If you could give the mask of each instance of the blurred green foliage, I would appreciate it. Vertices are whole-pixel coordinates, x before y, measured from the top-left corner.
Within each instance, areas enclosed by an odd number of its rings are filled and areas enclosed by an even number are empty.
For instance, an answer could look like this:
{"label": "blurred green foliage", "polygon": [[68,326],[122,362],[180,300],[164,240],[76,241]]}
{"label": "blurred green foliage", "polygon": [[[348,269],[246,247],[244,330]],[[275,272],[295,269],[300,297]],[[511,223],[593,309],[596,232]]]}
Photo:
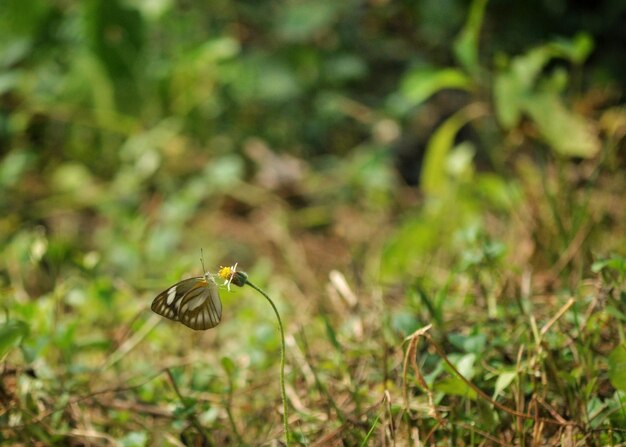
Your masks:
{"label": "blurred green foliage", "polygon": [[[293,438],[304,445],[320,439],[352,445],[416,440],[413,429],[453,445],[473,445],[480,433],[502,434],[503,443],[558,445],[561,427],[538,430],[497,412],[430,349],[417,353],[438,408],[449,408],[447,428],[434,421],[420,382],[403,376],[404,338],[431,323],[457,369],[499,401],[574,421],[577,436],[600,445],[623,442],[625,282],[624,184],[626,3],[614,2],[463,0],[384,1],[186,1],[157,0],[3,1],[0,10],[0,303],[5,315],[0,322],[0,443],[63,445],[94,438],[131,446],[171,443],[219,445],[255,444],[280,438],[276,373],[279,341],[268,304],[245,293],[224,293],[224,321],[214,330],[199,335],[148,313],[151,298],[180,278],[200,274],[199,248],[203,246],[207,268],[238,262],[275,297],[288,331],[288,388],[297,423]],[[405,378],[410,389],[406,408],[401,403]],[[195,419],[211,434],[196,432]]]}

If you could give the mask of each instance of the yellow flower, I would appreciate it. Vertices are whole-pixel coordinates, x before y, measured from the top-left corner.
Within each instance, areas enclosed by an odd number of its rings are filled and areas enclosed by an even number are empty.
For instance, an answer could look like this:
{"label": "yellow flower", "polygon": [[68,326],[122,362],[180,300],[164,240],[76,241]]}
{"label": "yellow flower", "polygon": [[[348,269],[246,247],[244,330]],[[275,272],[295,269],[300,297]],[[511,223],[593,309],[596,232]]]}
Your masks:
{"label": "yellow flower", "polygon": [[237,267],[238,263],[234,264],[236,265],[230,266],[221,266],[218,272],[218,276],[224,279],[224,286],[225,284],[230,292],[230,285],[234,284],[242,288],[246,283],[247,279],[247,275],[245,272],[241,272],[237,271]]}
{"label": "yellow flower", "polygon": [[236,270],[237,264],[233,265],[235,266],[220,266],[218,273],[219,276],[226,281],[230,281],[232,278],[232,276]]}

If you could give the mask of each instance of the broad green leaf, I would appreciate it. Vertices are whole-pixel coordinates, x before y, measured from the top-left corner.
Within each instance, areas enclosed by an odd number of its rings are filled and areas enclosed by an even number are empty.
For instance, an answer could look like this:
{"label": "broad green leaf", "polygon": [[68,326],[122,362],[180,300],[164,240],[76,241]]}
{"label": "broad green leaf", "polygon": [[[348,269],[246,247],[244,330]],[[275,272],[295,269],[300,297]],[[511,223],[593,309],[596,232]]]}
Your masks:
{"label": "broad green leaf", "polygon": [[576,64],[582,64],[591,53],[594,47],[593,38],[588,34],[584,32],[576,34],[572,39],[559,39],[552,43],[551,46],[552,50],[561,57],[565,58]]}
{"label": "broad green leaf", "polygon": [[614,387],[619,390],[626,393],[626,344],[623,343],[616,347],[609,356],[608,360],[609,366],[609,379]]}
{"label": "broad green leaf", "polygon": [[487,4],[487,0],[473,0],[466,24],[455,42],[453,47],[455,55],[460,64],[470,73],[474,75],[478,72],[479,68],[478,53],[480,30],[482,26],[485,8]]}
{"label": "broad green leaf", "polygon": [[566,108],[555,93],[545,92],[534,96],[526,101],[524,107],[532,118],[546,142],[558,153],[565,156],[574,156],[588,158],[593,157],[600,149],[600,142],[591,123],[583,117],[576,114]]}
{"label": "broad green leaf", "polygon": [[450,343],[456,347],[468,353],[480,354],[484,352],[487,341],[487,337],[484,333],[480,333],[467,335],[460,333],[450,333],[448,336]]}
{"label": "broad green leaf", "polygon": [[429,69],[420,68],[414,69],[405,75],[400,88],[400,93],[406,102],[413,106],[417,106],[439,91],[446,89],[451,89],[470,90],[473,86],[470,78],[458,69],[451,68],[437,69],[427,68]]}
{"label": "broad green leaf", "polygon": [[534,97],[536,90],[536,84],[547,64],[554,58],[563,58],[579,64],[588,56],[593,46],[593,42],[587,34],[582,33],[569,40],[560,40],[543,45],[533,49],[522,55],[515,57],[507,67],[495,75],[494,84],[494,101],[496,115],[501,125],[506,129],[511,129],[517,125],[529,99]]}
{"label": "broad green leaf", "polygon": [[505,129],[510,129],[516,126],[520,119],[522,111],[521,106],[526,90],[512,71],[506,71],[495,76],[494,85],[494,93],[493,93],[496,116],[501,126]]}
{"label": "broad green leaf", "polygon": [[506,371],[500,374],[497,379],[495,385],[493,397],[494,400],[508,387],[517,376],[517,372],[513,370],[511,371]]}
{"label": "broad green leaf", "polygon": [[532,94],[535,82],[545,65],[550,61],[551,53],[546,45],[532,50],[525,54],[514,58],[511,63],[509,68],[497,74],[494,81],[494,99],[496,115],[501,125],[506,129],[510,129],[516,126],[520,120],[526,98]]}
{"label": "broad green leaf", "polygon": [[25,322],[17,320],[10,320],[0,325],[0,360],[12,349],[20,344],[24,337],[28,335],[29,331],[29,327]]}
{"label": "broad green leaf", "polygon": [[460,358],[456,363],[456,368],[466,379],[470,380],[474,377],[475,373],[475,365],[477,357],[475,353],[469,353],[460,357]]}
{"label": "broad green leaf", "polygon": [[[435,389],[444,393],[462,396],[472,399],[476,399],[476,392],[464,381],[460,378],[446,365],[444,367],[451,375],[435,383]],[[476,355],[471,353],[460,356],[454,355],[450,355],[450,360],[454,363],[457,370],[465,379],[470,380],[475,376],[475,369]]]}
{"label": "broad green leaf", "polygon": [[424,159],[421,175],[424,190],[427,194],[436,195],[440,195],[446,190],[446,159],[454,144],[455,138],[458,131],[470,121],[482,115],[485,111],[477,104],[472,104],[459,111],[446,120],[434,133],[428,143]]}

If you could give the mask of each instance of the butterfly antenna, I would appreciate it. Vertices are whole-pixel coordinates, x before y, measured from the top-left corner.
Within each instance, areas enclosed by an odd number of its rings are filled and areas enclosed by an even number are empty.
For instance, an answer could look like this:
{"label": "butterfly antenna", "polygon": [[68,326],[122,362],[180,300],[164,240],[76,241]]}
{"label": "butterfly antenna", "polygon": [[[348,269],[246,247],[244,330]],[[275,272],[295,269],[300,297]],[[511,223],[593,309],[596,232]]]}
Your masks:
{"label": "butterfly antenna", "polygon": [[201,258],[200,258],[202,266],[203,272],[204,273],[206,273],[206,271],[203,260],[203,250],[201,247]]}

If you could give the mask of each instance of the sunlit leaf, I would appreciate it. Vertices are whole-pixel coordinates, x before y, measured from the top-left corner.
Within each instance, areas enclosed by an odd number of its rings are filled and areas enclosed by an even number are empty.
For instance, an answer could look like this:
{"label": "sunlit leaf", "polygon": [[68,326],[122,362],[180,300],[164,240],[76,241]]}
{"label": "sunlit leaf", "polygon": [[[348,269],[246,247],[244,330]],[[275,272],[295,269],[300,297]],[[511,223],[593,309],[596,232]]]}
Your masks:
{"label": "sunlit leaf", "polygon": [[558,39],[550,44],[554,52],[562,57],[566,58],[577,64],[582,64],[590,55],[594,47],[594,42],[592,36],[585,32],[580,32],[570,39]]}
{"label": "sunlit leaf", "polygon": [[553,53],[545,46],[534,49],[523,55],[515,57],[512,61],[509,68],[496,74],[494,81],[494,98],[496,114],[500,123],[505,129],[509,129],[515,126],[520,120],[524,104],[528,97],[532,93],[535,82],[541,71]]}
{"label": "sunlit leaf", "polygon": [[460,63],[469,73],[476,74],[479,68],[478,54],[479,54],[478,42],[487,0],[473,0],[467,21],[462,31],[455,42],[453,47],[455,55]]}
{"label": "sunlit leaf", "polygon": [[525,110],[529,113],[546,142],[558,153],[565,156],[575,156],[587,158],[592,157],[597,154],[600,149],[600,143],[596,130],[589,121],[567,109],[555,94],[543,93],[534,96],[526,101],[524,105]]}
{"label": "sunlit leaf", "polygon": [[446,89],[451,89],[470,90],[472,87],[472,80],[460,70],[452,68],[435,69],[429,68],[419,68],[412,70],[404,76],[400,89],[400,93],[406,102],[412,106],[417,106],[439,91]]}
{"label": "sunlit leaf", "polygon": [[565,58],[577,63],[582,62],[588,55],[593,45],[589,36],[585,34],[579,34],[569,41],[560,40],[537,47],[520,56],[515,57],[506,68],[496,73],[494,81],[494,99],[496,115],[500,123],[505,129],[509,129],[517,125],[528,104],[533,102],[536,92],[536,84],[545,66],[554,58]]}
{"label": "sunlit leaf", "polygon": [[513,370],[511,371],[506,371],[499,374],[495,384],[493,398],[495,400],[513,381],[517,376],[517,372]]}
{"label": "sunlit leaf", "polygon": [[467,107],[454,114],[443,123],[435,132],[431,137],[428,143],[421,174],[422,184],[424,191],[430,194],[437,195],[441,194],[445,191],[447,180],[446,167],[446,159],[454,145],[456,135],[462,127],[472,120],[480,116],[484,111],[479,105],[475,104]]}
{"label": "sunlit leaf", "polygon": [[477,357],[476,353],[469,353],[460,357],[460,359],[456,362],[456,366],[457,370],[461,373],[461,375],[467,379],[472,379],[475,374],[475,365]]}

